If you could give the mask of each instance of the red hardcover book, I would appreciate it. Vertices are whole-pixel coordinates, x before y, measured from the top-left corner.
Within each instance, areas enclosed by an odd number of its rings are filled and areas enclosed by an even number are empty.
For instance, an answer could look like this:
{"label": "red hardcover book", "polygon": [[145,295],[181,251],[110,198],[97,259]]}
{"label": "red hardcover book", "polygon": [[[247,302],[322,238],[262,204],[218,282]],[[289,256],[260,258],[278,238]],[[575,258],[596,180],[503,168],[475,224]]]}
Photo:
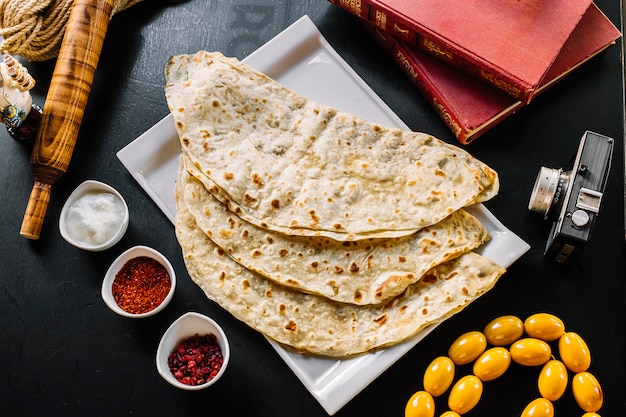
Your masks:
{"label": "red hardcover book", "polygon": [[[365,23],[369,31],[413,82],[441,117],[462,144],[468,144],[511,115],[524,104],[499,90],[436,58],[417,47],[395,37],[371,24]],[[620,32],[596,6],[592,4],[560,52],[541,84],[536,90],[536,94],[543,92],[556,82],[615,42],[620,36]]]}
{"label": "red hardcover book", "polygon": [[478,77],[486,80],[518,100],[527,103],[532,99],[567,40],[593,0],[339,0],[328,0],[332,3],[373,24],[398,38],[413,44],[453,64]]}

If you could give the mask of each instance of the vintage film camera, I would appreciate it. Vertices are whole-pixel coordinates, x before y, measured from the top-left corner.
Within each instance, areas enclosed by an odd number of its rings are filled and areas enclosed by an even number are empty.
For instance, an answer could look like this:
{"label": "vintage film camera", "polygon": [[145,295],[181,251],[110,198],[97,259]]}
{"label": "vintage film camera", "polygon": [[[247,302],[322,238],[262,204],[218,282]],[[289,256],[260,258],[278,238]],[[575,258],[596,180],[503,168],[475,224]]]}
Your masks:
{"label": "vintage film camera", "polygon": [[614,144],[614,139],[587,130],[582,136],[575,159],[570,171],[541,167],[531,194],[528,209],[543,214],[546,220],[554,220],[544,254],[560,263],[571,263],[582,250],[590,238],[596,220],[609,174]]}

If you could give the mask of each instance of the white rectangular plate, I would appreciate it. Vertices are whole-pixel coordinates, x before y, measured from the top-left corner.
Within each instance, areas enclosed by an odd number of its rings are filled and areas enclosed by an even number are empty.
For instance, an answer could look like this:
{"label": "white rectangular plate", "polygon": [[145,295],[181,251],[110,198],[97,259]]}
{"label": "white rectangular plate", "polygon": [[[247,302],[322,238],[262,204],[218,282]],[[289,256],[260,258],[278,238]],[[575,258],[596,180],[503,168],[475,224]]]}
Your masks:
{"label": "white rectangular plate", "polygon": [[[347,64],[327,42],[309,18],[304,16],[245,59],[245,63],[307,98],[359,116],[384,126],[409,129],[395,114]],[[427,335],[435,326],[431,326],[408,341],[380,351],[348,359],[337,359],[299,354],[274,342],[269,342],[330,416],[336,412]],[[175,215],[174,189],[181,149],[172,117],[168,115],[147,131],[117,153],[118,158],[130,173],[173,223]],[[481,204],[470,208],[471,212],[481,220],[492,236],[492,240],[481,248],[480,253],[505,267],[509,266],[530,248],[527,244],[504,226]]]}

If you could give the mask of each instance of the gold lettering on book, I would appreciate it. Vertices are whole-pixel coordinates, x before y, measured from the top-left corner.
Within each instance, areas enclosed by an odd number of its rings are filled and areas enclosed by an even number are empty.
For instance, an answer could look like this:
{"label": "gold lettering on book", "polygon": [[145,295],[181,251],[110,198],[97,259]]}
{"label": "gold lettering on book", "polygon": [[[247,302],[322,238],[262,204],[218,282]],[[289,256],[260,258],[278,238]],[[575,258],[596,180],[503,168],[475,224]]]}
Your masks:
{"label": "gold lettering on book", "polygon": [[447,111],[443,105],[438,102],[436,98],[433,98],[433,105],[436,110],[440,115],[440,116],[449,128],[455,135],[457,138],[461,132],[461,128],[458,124]]}
{"label": "gold lettering on book", "polygon": [[397,57],[399,60],[402,66],[405,70],[408,76],[409,75],[413,80],[417,79],[418,75],[408,59],[407,60],[406,56],[400,51],[397,52]]}
{"label": "gold lettering on book", "polygon": [[453,60],[453,55],[451,51],[447,49],[427,38],[423,38],[422,44],[426,50],[440,57],[443,57],[449,60]]}
{"label": "gold lettering on book", "polygon": [[491,83],[508,94],[516,98],[521,98],[521,90],[513,85],[497,77],[493,74],[489,72],[485,71],[481,69],[480,73],[483,78]]}
{"label": "gold lettering on book", "polygon": [[[337,3],[338,3],[340,7],[342,7],[356,15],[361,16],[362,6],[362,4],[361,0],[338,0]],[[333,2],[332,0],[330,1]]]}
{"label": "gold lettering on book", "polygon": [[387,15],[383,12],[379,10],[376,10],[375,13],[375,22],[374,22],[376,26],[384,30],[386,30],[387,19]]}
{"label": "gold lettering on book", "polygon": [[408,38],[409,34],[409,29],[405,29],[401,27],[396,23],[394,23],[394,27],[393,29],[394,33],[402,35],[404,38]]}

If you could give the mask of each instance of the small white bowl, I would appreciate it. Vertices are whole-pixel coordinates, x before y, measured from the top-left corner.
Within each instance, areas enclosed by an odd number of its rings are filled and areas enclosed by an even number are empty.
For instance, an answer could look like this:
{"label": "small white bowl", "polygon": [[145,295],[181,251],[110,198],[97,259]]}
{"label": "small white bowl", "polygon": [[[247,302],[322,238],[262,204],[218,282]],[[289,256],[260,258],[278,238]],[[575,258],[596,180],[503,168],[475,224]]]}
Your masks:
{"label": "small white bowl", "polygon": [[[127,230],[129,222],[129,212],[127,204],[119,192],[107,184],[93,180],[87,180],[81,184],[70,194],[61,211],[59,221],[59,231],[63,238],[72,245],[78,248],[89,251],[101,251],[111,247],[121,240]],[[93,199],[90,203],[83,201],[80,208],[76,207],[82,197],[91,198],[88,194],[95,194],[98,193],[105,193],[113,196],[113,206],[110,200],[100,200],[99,209],[105,206],[109,208],[116,207],[122,211],[114,222],[115,216],[106,216],[101,213],[97,214],[88,212],[89,208],[93,209]],[[89,239],[100,233],[105,233],[100,242],[96,239],[90,242]],[[80,212],[72,211],[75,206]]]}
{"label": "small white bowl", "polygon": [[[173,297],[176,285],[176,277],[174,269],[168,259],[159,252],[149,247],[143,246],[135,246],[125,251],[111,264],[104,277],[102,285],[101,294],[104,301],[111,310],[122,316],[133,318],[142,318],[152,316],[164,309]],[[156,260],[165,267],[169,275],[171,284],[169,292],[161,304],[152,310],[145,313],[136,314],[130,313],[122,309],[117,303],[113,295],[112,288],[113,283],[117,274],[124,265],[130,260],[142,256],[148,257]]]}
{"label": "small white bowl", "polygon": [[[183,315],[171,324],[162,337],[158,346],[156,357],[156,364],[159,374],[169,383],[178,388],[186,390],[200,390],[208,387],[214,384],[224,374],[228,364],[230,355],[230,349],[228,340],[223,330],[215,321],[204,315],[194,312],[190,312]],[[168,357],[176,348],[183,341],[198,334],[202,336],[211,333],[215,335],[219,344],[223,358],[223,362],[221,368],[214,378],[203,384],[199,385],[190,385],[184,384],[176,380],[169,367],[168,361]]]}

